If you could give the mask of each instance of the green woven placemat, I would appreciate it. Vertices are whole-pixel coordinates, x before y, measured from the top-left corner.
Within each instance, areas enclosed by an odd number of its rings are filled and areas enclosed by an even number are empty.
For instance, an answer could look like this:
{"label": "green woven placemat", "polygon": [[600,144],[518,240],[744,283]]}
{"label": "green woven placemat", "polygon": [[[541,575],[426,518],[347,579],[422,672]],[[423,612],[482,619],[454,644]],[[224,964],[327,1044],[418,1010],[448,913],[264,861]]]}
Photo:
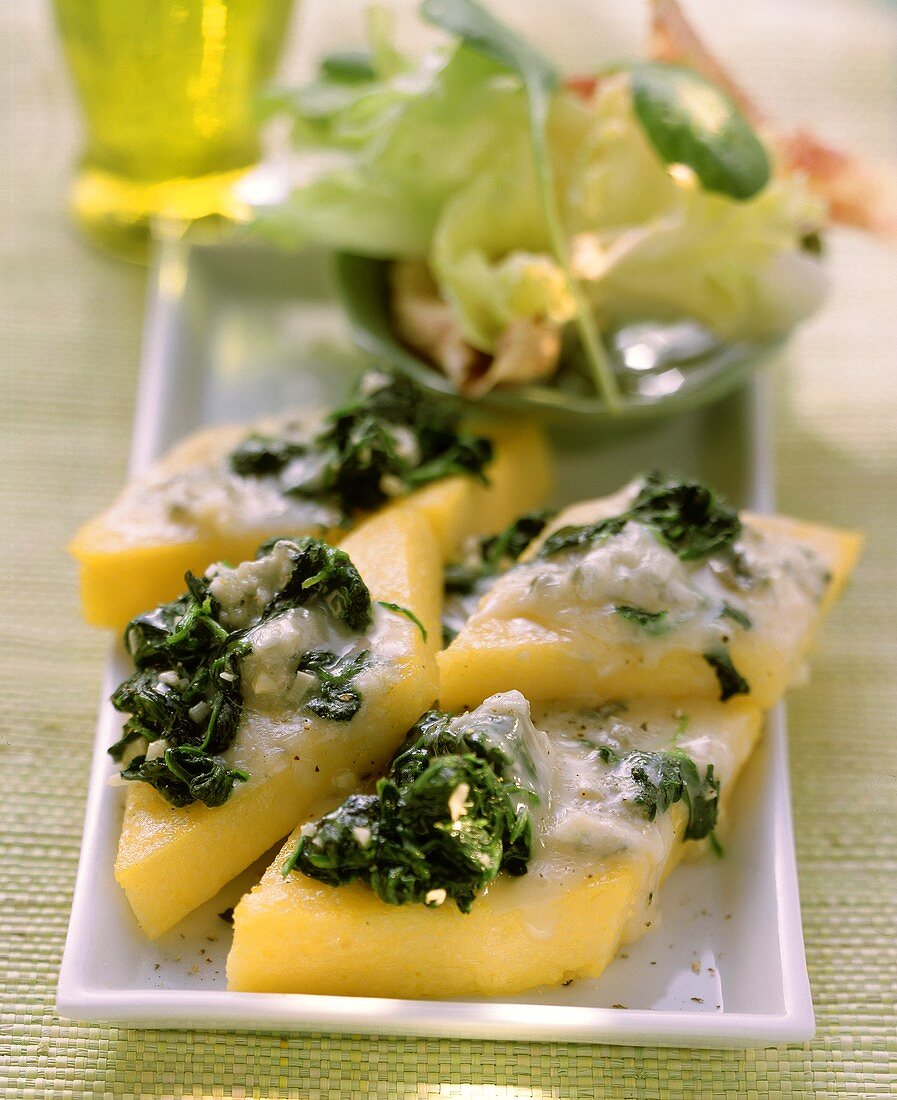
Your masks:
{"label": "green woven placemat", "polygon": [[[64,1024],[54,1016],[54,991],[77,860],[94,719],[106,641],[78,623],[74,571],[62,548],[77,523],[110,500],[123,477],[139,348],[144,275],[91,252],[70,229],[62,211],[66,171],[76,151],[75,122],[46,10],[37,0],[0,4],[0,196],[0,282],[2,577],[0,604],[0,897],[0,1094],[4,1097],[301,1097],[618,1098],[893,1097],[897,1091],[895,884],[897,880],[897,639],[895,635],[897,560],[897,323],[894,307],[897,253],[853,234],[838,235],[833,250],[834,290],[831,305],[799,338],[778,378],[776,446],[782,509],[866,529],[870,543],[853,584],[829,624],[815,661],[814,680],[790,704],[793,789],[807,952],[820,1031],[808,1046],[731,1053],[512,1043],[121,1030]],[[694,4],[733,57],[741,50],[768,90],[767,101],[798,117],[822,117],[833,135],[871,149],[893,143],[894,11],[875,3],[759,1],[726,19]]]}

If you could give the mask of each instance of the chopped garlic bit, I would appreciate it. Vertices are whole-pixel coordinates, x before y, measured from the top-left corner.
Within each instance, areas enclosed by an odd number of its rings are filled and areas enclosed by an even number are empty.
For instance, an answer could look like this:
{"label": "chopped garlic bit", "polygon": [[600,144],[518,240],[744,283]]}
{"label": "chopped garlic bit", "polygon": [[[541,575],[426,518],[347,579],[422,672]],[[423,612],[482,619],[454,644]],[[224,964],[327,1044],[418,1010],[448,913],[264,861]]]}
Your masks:
{"label": "chopped garlic bit", "polygon": [[147,761],[157,759],[163,756],[169,746],[167,739],[158,739],[151,742],[146,749],[145,757]]}
{"label": "chopped garlic bit", "polygon": [[470,792],[470,786],[465,783],[461,783],[453,791],[448,801],[448,807],[450,816],[453,823],[457,821],[466,814],[467,810],[466,802]]}
{"label": "chopped garlic bit", "polygon": [[442,888],[435,888],[428,891],[425,897],[425,904],[432,907],[437,907],[443,905],[447,898],[447,891]]}
{"label": "chopped garlic bit", "polygon": [[371,844],[371,830],[366,827],[360,826],[354,826],[351,831],[354,838],[360,848],[365,849]]}
{"label": "chopped garlic bit", "polygon": [[211,708],[207,701],[203,700],[189,708],[188,712],[189,716],[194,723],[199,724],[203,722],[210,712]]}
{"label": "chopped garlic bit", "polygon": [[380,488],[387,496],[392,497],[403,495],[405,491],[405,485],[403,481],[395,475],[389,474],[384,474],[380,480]]}

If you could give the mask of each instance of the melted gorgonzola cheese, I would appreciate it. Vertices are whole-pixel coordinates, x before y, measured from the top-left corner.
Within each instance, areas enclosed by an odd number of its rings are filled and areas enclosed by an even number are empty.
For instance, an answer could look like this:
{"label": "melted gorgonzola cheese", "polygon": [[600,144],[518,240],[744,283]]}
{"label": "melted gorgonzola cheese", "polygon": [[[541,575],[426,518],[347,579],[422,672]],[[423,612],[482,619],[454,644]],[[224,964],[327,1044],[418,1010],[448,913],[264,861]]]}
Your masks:
{"label": "melted gorgonzola cheese", "polygon": [[829,580],[825,564],[808,546],[745,526],[732,552],[697,560],[682,560],[645,525],[630,520],[618,534],[580,550],[562,552],[546,558],[535,557],[512,568],[484,596],[473,618],[527,619],[561,631],[575,632],[586,649],[591,637],[613,646],[638,644],[648,666],[673,649],[685,649],[700,654],[729,643],[733,637],[754,628],[778,637],[803,631],[816,614]]}
{"label": "melted gorgonzola cheese", "polygon": [[[246,427],[213,427],[180,444],[163,460],[127,486],[104,516],[104,527],[126,543],[189,541],[241,533],[258,534],[260,543],[268,535],[302,531],[312,534],[337,526],[342,518],[338,508],[326,503],[282,492],[288,478],[299,472],[293,463],[301,464],[302,458],[295,459],[278,476],[240,477],[231,470],[228,459],[231,452],[249,434]],[[257,431],[298,439],[309,436],[314,424],[293,419],[267,420],[255,426]]]}
{"label": "melted gorgonzola cheese", "polygon": [[601,707],[567,704],[543,704],[531,709],[518,691],[492,696],[473,715],[494,712],[512,716],[527,728],[526,743],[537,748],[541,803],[534,817],[536,845],[526,876],[514,879],[502,876],[499,890],[492,888],[492,901],[499,907],[537,907],[539,898],[596,874],[609,857],[624,859],[640,876],[639,898],[625,935],[630,940],[643,933],[653,921],[645,919],[645,908],[655,894],[688,814],[682,801],[650,820],[636,800],[636,787],[613,761],[635,750],[661,752],[677,749],[692,759],[703,777],[710,764],[724,791],[752,749],[756,725],[741,712],[732,712],[714,701],[690,700],[685,710],[681,701],[653,699],[611,703]]}
{"label": "melted gorgonzola cheese", "polygon": [[375,602],[372,611],[372,626],[363,633],[351,631],[320,606],[300,606],[263,618],[265,607],[288,580],[293,567],[289,543],[281,540],[264,557],[232,567],[214,565],[206,575],[213,577],[209,592],[221,604],[220,621],[229,630],[243,630],[252,650],[240,661],[240,678],[244,709],[234,742],[222,756],[229,765],[249,772],[253,780],[262,779],[290,763],[303,748],[313,727],[320,736],[345,736],[346,723],[328,722],[303,709],[302,701],[317,681],[313,674],[296,670],[300,658],[312,650],[325,650],[339,658],[351,658],[367,652],[364,666],[352,683],[363,701],[370,696],[382,697],[394,661],[407,650],[408,631],[417,629],[407,618]]}

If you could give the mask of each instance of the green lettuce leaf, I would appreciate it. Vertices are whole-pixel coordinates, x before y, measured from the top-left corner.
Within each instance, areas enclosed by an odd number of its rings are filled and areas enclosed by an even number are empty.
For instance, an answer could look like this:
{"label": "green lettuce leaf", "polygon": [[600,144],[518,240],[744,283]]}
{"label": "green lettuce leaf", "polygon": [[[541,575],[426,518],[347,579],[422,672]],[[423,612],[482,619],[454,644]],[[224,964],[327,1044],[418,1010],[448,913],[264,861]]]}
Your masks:
{"label": "green lettuce leaf", "polygon": [[287,245],[315,242],[335,249],[383,258],[425,257],[443,298],[453,306],[466,341],[490,354],[508,325],[520,317],[578,329],[598,386],[612,407],[615,390],[597,335],[639,320],[695,319],[725,340],[755,339],[783,333],[816,309],[825,290],[821,264],[800,243],[823,225],[823,212],[796,178],[765,180],[765,154],[750,126],[731,109],[719,135],[697,115],[690,76],[650,66],[622,67],[599,78],[594,94],[584,97],[565,87],[536,51],[471,0],[426,0],[422,14],[462,38],[456,45],[411,60],[396,49],[382,13],[373,19],[370,55],[326,59],[312,85],[281,96],[275,105],[292,117],[301,148],[317,147],[325,155],[281,207],[263,217],[265,231]]}

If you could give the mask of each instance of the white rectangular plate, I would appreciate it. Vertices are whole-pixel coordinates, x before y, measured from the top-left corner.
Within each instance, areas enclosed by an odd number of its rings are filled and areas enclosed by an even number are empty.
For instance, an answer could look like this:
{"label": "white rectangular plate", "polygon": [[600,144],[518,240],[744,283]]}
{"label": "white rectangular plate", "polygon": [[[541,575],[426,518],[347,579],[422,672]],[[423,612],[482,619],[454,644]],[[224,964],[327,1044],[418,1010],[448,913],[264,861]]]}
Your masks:
{"label": "white rectangular plate", "polygon": [[[128,1025],[358,1032],[710,1047],[765,1045],[808,1039],[814,1027],[801,930],[789,795],[784,709],[777,709],[732,801],[725,857],[681,865],[662,890],[660,924],[639,942],[624,948],[600,979],[491,1000],[419,1001],[227,992],[224,972],[231,928],[216,915],[233,904],[260,874],[264,859],[165,937],[152,943],[141,935],[112,872],[122,809],[122,791],[108,785],[115,769],[105,750],[119,736],[120,718],[105,700],[127,672],[122,656],[112,651],[103,687],[80,865],[58,989],[58,1011],[63,1017]],[[132,472],[141,470],[177,438],[192,428],[340,398],[357,365],[340,311],[332,299],[325,265],[315,255],[289,258],[245,246],[186,247],[173,243],[160,251],[149,306],[132,455]],[[608,492],[638,471],[658,467],[705,478],[741,505],[764,511],[772,505],[772,476],[766,431],[770,409],[762,382],[711,410],[602,446],[559,449],[557,504]]]}

